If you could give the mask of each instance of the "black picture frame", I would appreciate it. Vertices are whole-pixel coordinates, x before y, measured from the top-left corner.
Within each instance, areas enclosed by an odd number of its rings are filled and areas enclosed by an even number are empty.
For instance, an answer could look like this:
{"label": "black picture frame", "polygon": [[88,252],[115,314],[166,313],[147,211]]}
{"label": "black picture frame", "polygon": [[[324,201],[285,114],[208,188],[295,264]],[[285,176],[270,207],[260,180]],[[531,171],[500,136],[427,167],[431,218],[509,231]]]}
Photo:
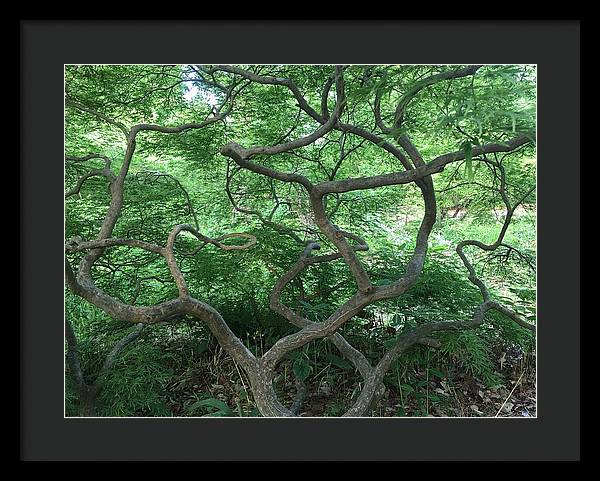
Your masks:
{"label": "black picture frame", "polygon": [[[580,271],[579,252],[580,230],[580,136],[580,23],[575,21],[211,21],[21,21],[20,26],[21,147],[20,172],[20,276],[20,460],[292,461],[371,461],[580,460]],[[538,417],[534,419],[256,419],[64,419],[63,398],[63,304],[64,300],[63,173],[63,65],[73,63],[193,63],[523,63],[538,64]]]}

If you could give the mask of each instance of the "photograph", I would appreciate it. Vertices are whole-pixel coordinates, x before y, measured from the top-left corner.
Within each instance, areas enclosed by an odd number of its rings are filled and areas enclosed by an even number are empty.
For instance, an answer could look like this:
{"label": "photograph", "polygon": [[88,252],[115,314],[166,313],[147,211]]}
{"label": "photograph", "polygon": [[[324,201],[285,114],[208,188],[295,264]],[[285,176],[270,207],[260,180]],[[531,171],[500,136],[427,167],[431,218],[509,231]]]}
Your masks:
{"label": "photograph", "polygon": [[407,418],[466,418],[515,418],[530,424],[538,417],[537,358],[537,139],[538,89],[538,64],[326,64],[64,63],[64,418],[193,418],[386,418],[400,429]]}

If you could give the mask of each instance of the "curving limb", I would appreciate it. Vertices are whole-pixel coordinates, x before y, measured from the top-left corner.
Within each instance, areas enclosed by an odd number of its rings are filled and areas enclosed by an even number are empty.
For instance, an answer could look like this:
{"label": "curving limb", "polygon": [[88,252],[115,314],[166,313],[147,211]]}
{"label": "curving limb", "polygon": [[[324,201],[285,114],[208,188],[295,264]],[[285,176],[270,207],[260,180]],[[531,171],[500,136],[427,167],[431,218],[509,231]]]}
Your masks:
{"label": "curving limb", "polygon": [[[527,192],[513,203],[508,198],[504,168],[501,161],[488,161],[486,155],[514,152],[533,142],[533,132],[473,147],[470,156],[482,158],[497,175],[495,189],[505,203],[507,213],[497,241],[489,245],[475,240],[464,240],[457,245],[457,253],[469,273],[469,279],[481,291],[482,303],[476,307],[471,319],[424,323],[399,335],[397,341],[374,366],[337,331],[368,305],[405,294],[421,275],[427,253],[428,241],[436,220],[436,196],[432,176],[468,156],[462,149],[427,160],[407,133],[399,134],[408,105],[419,100],[419,93],[428,87],[442,81],[474,75],[481,66],[475,65],[444,71],[418,80],[402,94],[396,106],[392,126],[386,126],[381,113],[381,97],[377,92],[373,111],[375,128],[370,129],[353,122],[352,109],[348,107],[343,65],[334,67],[317,94],[320,101],[319,109],[315,110],[292,79],[259,74],[236,66],[193,66],[198,81],[219,91],[223,102],[201,121],[172,126],[143,123],[129,127],[68,96],[66,105],[116,128],[126,136],[126,149],[119,174],[110,172],[110,161],[97,153],[79,157],[67,156],[66,161],[81,162],[95,158],[105,158],[105,168],[84,174],[66,197],[79,192],[86,180],[96,174],[109,178],[111,200],[96,239],[72,238],[65,243],[67,254],[86,252],[76,269],[66,260],[66,282],[71,291],[97,306],[113,317],[137,324],[140,332],[144,325],[190,316],[205,322],[222,347],[248,375],[256,404],[264,416],[297,416],[307,389],[301,382],[297,384],[298,397],[289,409],[278,398],[273,385],[274,371],[287,354],[315,340],[328,338],[354,366],[364,381],[359,396],[344,416],[364,416],[376,404],[383,391],[383,377],[396,359],[414,345],[439,346],[435,333],[451,330],[473,329],[481,325],[490,310],[498,311],[522,327],[533,330],[534,326],[524,321],[513,311],[493,300],[465,253],[467,245],[491,252],[501,246],[515,210],[532,192]],[[254,83],[286,87],[299,108],[293,128],[281,135],[276,144],[245,147],[231,140],[219,152],[241,169],[267,177],[269,181],[296,184],[306,191],[317,232],[334,246],[335,252],[313,255],[321,247],[316,241],[303,241],[294,230],[273,221],[273,216],[280,203],[273,193],[275,206],[269,215],[239,206],[231,190],[231,180],[235,172],[228,171],[225,190],[235,210],[256,217],[264,224],[292,238],[305,247],[298,259],[275,283],[269,299],[271,309],[297,327],[297,331],[276,341],[260,358],[255,357],[231,330],[219,312],[207,303],[193,297],[176,257],[175,247],[178,236],[184,231],[198,239],[200,245],[182,255],[194,255],[208,244],[226,251],[245,250],[256,246],[256,237],[247,233],[232,233],[213,238],[200,234],[194,212],[195,226],[180,223],[173,227],[164,246],[132,238],[114,238],[113,232],[124,203],[124,186],[136,148],[137,135],[143,132],[174,135],[205,128],[222,121],[233,111],[234,99],[247,86]],[[388,285],[377,286],[371,280],[367,266],[359,256],[366,256],[370,247],[360,233],[352,232],[333,223],[326,207],[328,196],[335,197],[339,206],[341,194],[389,186],[400,186],[414,182],[423,197],[424,211],[414,247],[403,274]],[[152,252],[164,258],[178,290],[178,297],[153,306],[133,306],[111,296],[95,285],[91,270],[107,248],[123,246]],[[281,302],[283,290],[310,265],[343,260],[356,286],[356,291],[322,322],[312,322]],[[326,137],[333,131],[341,132],[339,157],[331,171],[324,169],[327,180],[320,182],[300,173],[281,171],[261,164],[263,158],[280,154],[291,154],[304,158],[301,149],[317,142],[332,142]],[[366,144],[378,147],[381,156],[390,156],[401,164],[405,170],[364,177],[338,179],[343,161],[352,153],[358,155]],[[317,124],[313,132],[288,141],[297,128],[301,111]],[[67,353],[70,369],[76,379],[83,376],[73,348]],[[335,87],[335,107],[329,113],[328,98]],[[361,140],[351,149],[346,144],[349,135]],[[238,245],[223,242],[232,238],[244,239],[245,243]],[[376,129],[393,137],[389,141],[376,133]],[[376,72],[366,69],[363,82]],[[71,335],[67,328],[67,341],[75,346]],[[105,362],[109,369],[117,354]]]}
{"label": "curving limb", "polygon": [[[490,301],[490,296],[486,285],[477,275],[474,267],[464,252],[465,247],[469,246],[473,246],[485,251],[492,252],[502,245],[504,238],[509,227],[516,208],[536,189],[532,188],[528,189],[515,203],[511,203],[506,192],[506,173],[502,163],[498,162],[493,165],[495,165],[500,187],[496,189],[500,195],[506,208],[506,215],[496,241],[490,244],[485,244],[479,241],[471,239],[459,242],[456,247],[456,251],[465,267],[469,273],[469,279],[480,291],[484,301]],[[525,321],[520,321],[521,326]]]}
{"label": "curving limb", "polygon": [[[77,273],[75,273],[67,258],[65,268],[66,282],[70,290],[103,310],[114,318],[136,323],[151,324],[190,314],[206,322],[210,329],[221,344],[234,358],[237,362],[249,370],[255,370],[256,359],[233,333],[219,314],[210,306],[187,296],[187,286],[174,258],[173,247],[175,237],[183,230],[189,231],[204,241],[226,250],[236,250],[251,247],[257,240],[249,234],[235,234],[236,237],[245,236],[249,241],[243,246],[232,246],[220,242],[234,235],[223,236],[217,240],[203,236],[189,225],[179,225],[174,227],[166,246],[159,246],[133,239],[115,239],[110,237],[122,209],[124,184],[136,148],[136,136],[143,131],[155,131],[163,133],[180,133],[192,129],[204,128],[222,119],[223,115],[217,114],[200,123],[186,124],[176,127],[165,127],[152,124],[138,124],[127,130],[122,123],[115,122],[99,112],[76,103],[70,103],[78,109],[91,114],[112,125],[117,125],[127,136],[127,145],[124,160],[119,174],[110,185],[111,200],[99,233],[95,240],[85,242],[80,239],[70,240],[65,247],[68,252],[84,250],[88,251],[80,262]],[[139,248],[160,254],[165,257],[180,291],[181,297],[152,306],[134,306],[123,302],[111,296],[96,286],[92,278],[91,269],[107,247],[121,245]]]}
{"label": "curving limb", "polygon": [[[221,153],[231,158],[242,168],[285,182],[295,182],[305,187],[309,195],[316,224],[324,235],[334,244],[345,261],[357,284],[358,292],[321,323],[307,323],[298,315],[279,301],[281,291],[310,261],[309,253],[316,248],[315,244],[308,244],[299,260],[278,282],[271,295],[271,307],[287,319],[304,326],[300,331],[280,339],[263,355],[261,362],[265,369],[272,373],[285,354],[314,340],[334,335],[341,326],[369,304],[400,295],[408,290],[418,277],[422,269],[427,250],[427,241],[436,219],[436,201],[431,175],[441,171],[449,164],[463,160],[466,154],[463,150],[446,154],[426,162],[407,134],[396,137],[399,148],[380,141],[382,148],[397,157],[406,169],[405,171],[355,179],[331,180],[314,185],[310,180],[298,174],[288,174],[247,162],[248,152],[240,146],[232,143],[222,148]],[[327,217],[322,200],[327,195],[386,186],[406,184],[414,181],[422,192],[425,203],[425,214],[419,230],[415,249],[407,266],[405,276],[390,285],[374,287],[356,255],[356,250],[347,242],[347,238],[356,238],[336,227]],[[413,344],[438,345],[438,340],[427,336],[437,330],[471,328],[482,323],[486,311],[497,306],[484,297],[484,305],[476,311],[473,322],[451,322],[438,325],[432,323],[427,327],[403,336],[396,346],[385,355],[373,372],[369,373],[358,404],[349,411],[348,415],[364,414],[373,401],[375,392],[392,361]],[[397,108],[396,127],[400,124],[403,111],[420,90],[439,81],[473,74],[480,66],[472,66],[467,68],[427,78],[405,95]],[[518,136],[506,142],[487,144],[473,148],[472,156],[501,152],[511,152],[531,142],[531,134]],[[368,140],[378,142],[378,138],[350,125],[338,123],[335,128],[359,135]],[[277,153],[285,149],[262,149],[261,153]],[[304,109],[310,116],[322,122],[312,109]],[[322,100],[322,112],[326,110],[326,102]],[[334,260],[339,255],[330,255],[329,260]],[[407,158],[398,148],[407,152]],[[316,256],[314,262],[319,262],[320,256]],[[326,84],[324,92],[331,86]]]}
{"label": "curving limb", "polygon": [[404,120],[406,110],[411,101],[425,88],[443,81],[470,76],[474,75],[483,65],[471,65],[466,67],[447,71],[428,76],[414,83],[414,85],[406,91],[398,102],[394,114],[393,127],[386,126],[382,120],[380,108],[381,100],[381,96],[380,92],[376,95],[375,106],[375,115],[378,127],[385,133],[393,134],[399,130]]}
{"label": "curving limb", "polygon": [[[269,300],[271,309],[283,316],[291,323],[298,327],[302,328],[316,324],[295,312],[281,302],[281,298],[284,288],[302,272],[307,267],[318,263],[329,262],[341,258],[341,254],[336,253],[325,255],[315,256],[311,256],[312,251],[320,249],[320,245],[315,242],[309,242],[300,256],[298,260],[276,283],[270,295]],[[344,358],[350,361],[363,377],[369,376],[371,370],[371,366],[367,359],[357,350],[348,343],[341,334],[335,333],[330,339],[338,349]],[[358,249],[364,246],[357,246]]]}
{"label": "curving limb", "polygon": [[104,167],[101,169],[93,169],[88,172],[79,178],[75,186],[65,193],[65,199],[80,193],[84,183],[90,178],[96,176],[102,176],[107,178],[110,184],[116,180],[116,177],[111,169],[111,159],[102,155],[92,153],[83,157],[69,156],[65,156],[65,160],[68,162],[75,163],[84,162],[93,159],[103,159],[105,163]]}
{"label": "curving limb", "polygon": [[240,207],[234,197],[231,187],[231,183],[236,172],[230,169],[229,163],[228,166],[226,176],[225,190],[231,204],[235,211],[245,214],[255,216],[262,224],[270,227],[278,232],[291,238],[297,243],[303,246],[305,243],[296,232],[294,229],[283,224],[272,221],[273,216],[281,204],[277,198],[273,189],[273,196],[275,201],[275,205],[268,216],[263,215],[262,213],[256,210]]}

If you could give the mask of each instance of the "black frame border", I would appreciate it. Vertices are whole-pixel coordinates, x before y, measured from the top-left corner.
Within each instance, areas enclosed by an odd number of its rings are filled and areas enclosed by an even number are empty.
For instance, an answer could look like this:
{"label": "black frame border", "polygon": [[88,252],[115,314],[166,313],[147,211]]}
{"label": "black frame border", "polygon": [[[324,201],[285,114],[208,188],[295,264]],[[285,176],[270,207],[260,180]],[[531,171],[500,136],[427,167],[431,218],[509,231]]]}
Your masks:
{"label": "black frame border", "polygon": [[[250,460],[254,461],[515,460],[580,460],[580,193],[580,25],[578,21],[151,21],[31,21],[20,22],[20,107],[21,113],[20,276],[20,459],[25,460]],[[64,419],[63,414],[63,274],[63,64],[74,63],[532,63],[538,67],[538,419],[221,419]]]}

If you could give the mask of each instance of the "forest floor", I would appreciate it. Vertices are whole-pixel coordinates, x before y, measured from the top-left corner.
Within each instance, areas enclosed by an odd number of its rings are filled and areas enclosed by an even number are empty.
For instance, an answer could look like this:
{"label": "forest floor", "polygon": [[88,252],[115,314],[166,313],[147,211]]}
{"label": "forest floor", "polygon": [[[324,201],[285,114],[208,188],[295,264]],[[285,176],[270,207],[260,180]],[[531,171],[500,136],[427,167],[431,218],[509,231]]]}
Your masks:
{"label": "forest floor", "polygon": [[[446,377],[439,371],[433,376],[430,369],[413,368],[408,380],[386,383],[387,390],[373,415],[379,417],[536,417],[536,362],[534,354],[512,357],[501,349],[494,356],[496,373],[503,382],[499,385],[491,387],[457,366],[445,366]],[[182,372],[178,373],[176,380],[167,387],[165,394],[169,400],[168,404],[173,416],[259,416],[248,393],[248,382],[230,357],[217,346],[198,355],[198,360]],[[300,413],[301,417],[330,417],[341,416],[351,404],[351,399],[358,395],[361,380],[356,375],[333,368],[318,376],[311,376],[306,382],[307,394]],[[291,405],[295,392],[295,379],[288,369],[275,378],[275,385],[284,404]],[[219,410],[214,402],[209,401],[200,409],[194,404],[203,399],[223,401],[230,409],[226,411]]]}
{"label": "forest floor", "polygon": [[[444,377],[433,376],[427,379],[426,369],[413,371],[415,378],[424,380],[416,390],[410,391],[409,385],[403,385],[402,390],[390,385],[373,416],[382,417],[536,417],[536,388],[535,359],[524,359],[517,363],[500,366],[500,362],[496,367],[503,379],[503,385],[489,387],[469,373],[457,371],[452,377],[452,381]],[[322,386],[309,386],[309,395],[303,406],[301,416],[328,416],[338,414],[331,410],[339,402],[333,394]]]}

